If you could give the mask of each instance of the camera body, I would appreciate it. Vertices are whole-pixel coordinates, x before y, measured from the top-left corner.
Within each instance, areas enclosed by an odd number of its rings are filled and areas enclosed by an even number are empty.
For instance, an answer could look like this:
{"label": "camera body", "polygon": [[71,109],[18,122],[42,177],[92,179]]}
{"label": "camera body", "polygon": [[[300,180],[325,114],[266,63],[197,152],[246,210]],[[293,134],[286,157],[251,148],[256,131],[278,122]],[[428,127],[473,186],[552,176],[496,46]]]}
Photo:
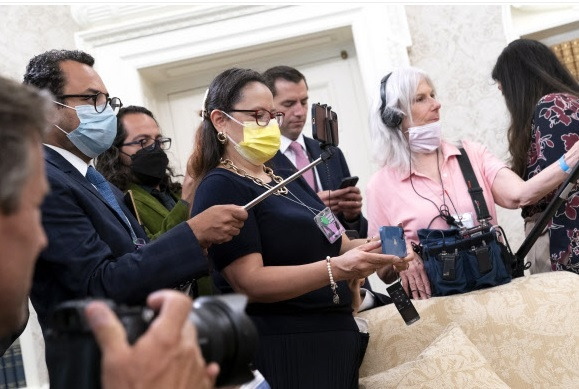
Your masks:
{"label": "camera body", "polygon": [[[257,349],[258,334],[253,322],[245,313],[247,299],[244,295],[230,294],[195,299],[189,318],[196,326],[198,343],[206,363],[215,362],[220,365],[220,372],[216,382],[216,386],[238,385],[251,381],[254,377],[250,365]],[[57,306],[52,315],[49,329],[46,333],[46,357],[51,389],[79,388],[88,389],[101,388],[101,354],[84,314],[85,308],[93,299],[67,301]],[[128,342],[132,345],[145,332],[157,315],[148,307],[116,305],[111,300],[103,300],[116,314],[126,330]]]}

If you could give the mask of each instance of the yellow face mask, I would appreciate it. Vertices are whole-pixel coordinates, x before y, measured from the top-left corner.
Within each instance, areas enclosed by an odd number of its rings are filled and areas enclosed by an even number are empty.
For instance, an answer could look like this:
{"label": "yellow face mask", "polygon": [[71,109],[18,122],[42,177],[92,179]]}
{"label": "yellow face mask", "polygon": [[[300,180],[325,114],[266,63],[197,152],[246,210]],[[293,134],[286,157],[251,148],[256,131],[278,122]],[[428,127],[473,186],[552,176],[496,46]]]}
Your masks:
{"label": "yellow face mask", "polygon": [[233,120],[243,126],[243,140],[239,144],[234,141],[228,136],[238,153],[249,162],[257,166],[261,165],[275,156],[281,144],[281,135],[278,123],[275,119],[271,119],[267,126],[261,127],[254,121],[247,121],[243,123],[226,114]]}

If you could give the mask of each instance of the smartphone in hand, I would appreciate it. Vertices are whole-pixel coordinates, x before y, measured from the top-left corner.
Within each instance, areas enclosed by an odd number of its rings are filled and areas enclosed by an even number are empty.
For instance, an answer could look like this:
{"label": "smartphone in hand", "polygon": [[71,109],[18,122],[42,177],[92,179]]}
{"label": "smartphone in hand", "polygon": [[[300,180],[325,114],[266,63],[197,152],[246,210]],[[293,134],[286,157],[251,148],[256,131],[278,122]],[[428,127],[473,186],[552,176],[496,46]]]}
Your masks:
{"label": "smartphone in hand", "polygon": [[398,256],[399,258],[403,258],[407,256],[406,244],[404,236],[404,231],[402,227],[396,226],[382,226],[379,231],[382,245],[382,254],[388,254]]}
{"label": "smartphone in hand", "polygon": [[347,177],[343,178],[338,188],[338,189],[342,189],[348,187],[355,186],[357,183],[359,178],[357,176],[353,176],[351,177]]}

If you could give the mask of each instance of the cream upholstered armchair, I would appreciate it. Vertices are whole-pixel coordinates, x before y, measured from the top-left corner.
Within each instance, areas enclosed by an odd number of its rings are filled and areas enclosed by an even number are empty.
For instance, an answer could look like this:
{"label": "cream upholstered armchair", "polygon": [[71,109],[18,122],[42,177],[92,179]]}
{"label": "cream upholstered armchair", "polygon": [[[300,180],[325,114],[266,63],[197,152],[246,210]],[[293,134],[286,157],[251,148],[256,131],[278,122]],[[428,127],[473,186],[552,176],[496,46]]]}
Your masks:
{"label": "cream upholstered armchair", "polygon": [[579,388],[579,275],[567,272],[552,272],[518,278],[505,285],[460,295],[434,298],[413,302],[422,319],[407,327],[394,306],[390,305],[359,314],[369,321],[370,342],[360,372],[360,388],[368,389],[381,388]]}

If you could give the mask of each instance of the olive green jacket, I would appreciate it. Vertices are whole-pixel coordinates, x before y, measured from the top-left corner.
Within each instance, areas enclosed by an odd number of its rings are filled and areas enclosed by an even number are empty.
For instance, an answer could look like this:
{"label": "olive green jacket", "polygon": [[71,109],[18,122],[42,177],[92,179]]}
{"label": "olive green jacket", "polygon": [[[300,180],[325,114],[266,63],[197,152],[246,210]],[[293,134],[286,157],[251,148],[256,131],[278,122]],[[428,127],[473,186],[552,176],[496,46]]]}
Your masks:
{"label": "olive green jacket", "polygon": [[187,203],[181,200],[178,196],[173,193],[170,194],[176,201],[176,205],[171,211],[167,210],[163,204],[137,184],[130,184],[129,189],[132,193],[135,205],[138,220],[145,230],[149,238],[153,240],[180,223],[189,219],[189,207]]}
{"label": "olive green jacket", "polygon": [[[153,240],[177,225],[189,219],[189,207],[187,203],[180,199],[179,195],[171,192],[171,196],[177,201],[175,207],[170,211],[165,208],[165,206],[143,188],[136,184],[132,184],[128,187],[132,194],[136,210],[136,216],[142,226],[150,239]],[[200,295],[212,295],[211,279],[207,275],[196,280],[197,286],[197,293]]]}

